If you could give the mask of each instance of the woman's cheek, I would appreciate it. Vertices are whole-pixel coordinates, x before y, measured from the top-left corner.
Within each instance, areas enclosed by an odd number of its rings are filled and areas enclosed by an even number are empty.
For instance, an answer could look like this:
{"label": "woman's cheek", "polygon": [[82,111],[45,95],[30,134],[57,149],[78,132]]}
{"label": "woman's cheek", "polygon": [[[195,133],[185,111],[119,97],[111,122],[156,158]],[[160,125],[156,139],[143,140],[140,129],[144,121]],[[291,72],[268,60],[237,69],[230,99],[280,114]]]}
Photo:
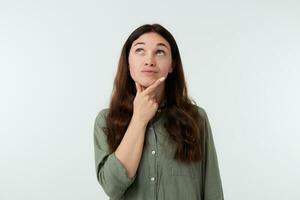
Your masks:
{"label": "woman's cheek", "polygon": [[169,74],[169,71],[167,70],[165,70],[163,71],[161,76],[164,76],[166,79]]}
{"label": "woman's cheek", "polygon": [[136,77],[134,71],[131,69],[130,68],[130,72],[131,78],[135,81],[136,81]]}

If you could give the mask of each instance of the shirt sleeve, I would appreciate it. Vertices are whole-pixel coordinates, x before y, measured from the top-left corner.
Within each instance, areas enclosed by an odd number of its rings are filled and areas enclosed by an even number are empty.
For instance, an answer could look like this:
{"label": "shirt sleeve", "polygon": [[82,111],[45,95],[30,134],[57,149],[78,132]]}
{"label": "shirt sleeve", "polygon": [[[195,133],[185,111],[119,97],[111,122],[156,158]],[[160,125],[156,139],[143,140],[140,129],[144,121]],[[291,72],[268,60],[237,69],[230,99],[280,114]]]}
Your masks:
{"label": "shirt sleeve", "polygon": [[124,194],[128,187],[132,184],[136,177],[129,178],[126,168],[124,166],[116,156],[114,152],[109,154],[109,147],[107,143],[106,135],[103,131],[102,128],[106,126],[105,118],[105,114],[108,109],[103,109],[105,110],[100,111],[96,118],[94,125],[94,142],[95,164],[96,172],[98,181],[102,187],[105,193],[112,199],[120,199]]}
{"label": "shirt sleeve", "polygon": [[207,114],[203,109],[204,117],[204,130],[205,128],[204,139],[205,143],[204,148],[204,152],[203,173],[203,192],[204,200],[224,200],[223,190],[222,185],[219,169],[217,155],[214,143],[213,136],[210,124],[208,118]]}

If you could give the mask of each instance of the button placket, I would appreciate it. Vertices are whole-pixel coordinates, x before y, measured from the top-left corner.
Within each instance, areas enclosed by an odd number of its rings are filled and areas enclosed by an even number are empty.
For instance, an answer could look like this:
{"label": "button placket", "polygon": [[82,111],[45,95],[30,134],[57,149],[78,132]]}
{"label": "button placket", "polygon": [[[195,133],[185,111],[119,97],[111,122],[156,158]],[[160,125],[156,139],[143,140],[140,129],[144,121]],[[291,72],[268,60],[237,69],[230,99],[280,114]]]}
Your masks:
{"label": "button placket", "polygon": [[[156,150],[157,143],[156,138],[156,136],[153,123],[150,124],[149,130],[151,131],[149,136],[151,137],[151,144],[150,153],[151,151],[150,157],[152,165],[150,172],[150,180],[151,184],[156,184],[157,168]],[[155,187],[154,186],[154,191],[156,191]]]}

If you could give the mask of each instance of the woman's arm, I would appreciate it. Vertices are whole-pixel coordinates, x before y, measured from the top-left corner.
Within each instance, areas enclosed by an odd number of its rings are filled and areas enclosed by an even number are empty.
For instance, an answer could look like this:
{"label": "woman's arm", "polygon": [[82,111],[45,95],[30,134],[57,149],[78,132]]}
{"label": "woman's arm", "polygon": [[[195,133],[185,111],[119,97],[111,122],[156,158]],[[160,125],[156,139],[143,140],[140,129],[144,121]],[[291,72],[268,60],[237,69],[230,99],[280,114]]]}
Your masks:
{"label": "woman's arm", "polygon": [[143,123],[141,123],[138,119],[133,116],[122,140],[115,152],[116,156],[121,162],[125,167],[127,169],[128,175],[131,178],[135,176],[141,157],[144,143],[145,133],[146,128],[147,124]]}
{"label": "woman's arm", "polygon": [[103,131],[102,128],[106,126],[106,115],[109,109],[104,109],[97,115],[94,126],[94,140],[95,162],[96,171],[97,175],[97,179],[100,184],[107,195],[112,199],[117,199],[121,198],[128,187],[132,184],[135,179],[135,175],[140,159],[143,146],[143,142],[145,129],[140,123],[136,123],[133,118],[128,128],[121,143],[118,148],[118,152],[123,152],[120,154],[116,155],[116,151],[112,153],[109,152],[109,147],[107,143],[107,139],[106,135]]}
{"label": "woman's arm", "polygon": [[118,199],[122,197],[124,193],[136,178],[136,174],[142,154],[146,128],[148,123],[155,114],[158,108],[158,104],[154,98],[157,87],[164,81],[164,77],[155,81],[144,90],[141,85],[137,83],[136,84],[137,93],[133,102],[133,115],[126,131],[120,143],[115,152],[111,153],[110,154],[106,136],[102,129],[106,126],[106,116],[108,109],[101,111],[96,118],[94,129],[94,142],[96,169],[98,181],[102,186],[107,195],[113,199]]}

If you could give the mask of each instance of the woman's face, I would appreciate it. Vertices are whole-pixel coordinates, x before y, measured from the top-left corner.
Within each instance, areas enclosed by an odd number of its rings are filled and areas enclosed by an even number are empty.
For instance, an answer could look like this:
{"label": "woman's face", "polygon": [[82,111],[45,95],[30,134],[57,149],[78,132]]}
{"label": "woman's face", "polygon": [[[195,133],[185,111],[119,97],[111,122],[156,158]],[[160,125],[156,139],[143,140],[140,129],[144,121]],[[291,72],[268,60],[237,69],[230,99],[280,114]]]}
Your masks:
{"label": "woman's face", "polygon": [[172,60],[171,49],[169,44],[163,37],[156,33],[150,32],[151,33],[146,33],[142,35],[137,39],[133,42],[130,50],[128,60],[129,64],[129,68],[132,79],[145,87],[149,87],[150,83],[164,76],[166,79],[169,72],[170,74],[173,69],[172,64]]}

